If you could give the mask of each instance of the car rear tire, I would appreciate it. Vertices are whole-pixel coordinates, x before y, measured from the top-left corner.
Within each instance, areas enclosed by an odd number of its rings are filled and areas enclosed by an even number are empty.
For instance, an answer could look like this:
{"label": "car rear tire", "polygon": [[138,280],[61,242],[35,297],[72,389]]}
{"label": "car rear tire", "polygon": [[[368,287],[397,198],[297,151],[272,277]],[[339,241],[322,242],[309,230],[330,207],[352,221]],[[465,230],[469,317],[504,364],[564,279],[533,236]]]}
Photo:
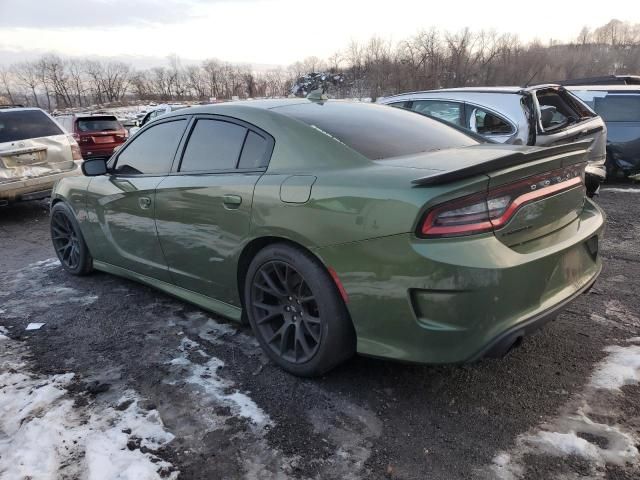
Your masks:
{"label": "car rear tire", "polygon": [[70,207],[63,202],[59,202],[52,207],[50,217],[50,227],[52,242],[57,256],[65,270],[74,275],[85,275],[91,272],[93,268],[93,260],[82,234],[80,227]]}
{"label": "car rear tire", "polygon": [[321,375],[352,356],[356,348],[355,332],[346,307],[335,283],[325,268],[315,257],[301,249],[283,243],[268,245],[255,256],[248,269],[245,284],[245,304],[250,324],[262,348],[271,360],[285,370],[297,376],[309,377]]}

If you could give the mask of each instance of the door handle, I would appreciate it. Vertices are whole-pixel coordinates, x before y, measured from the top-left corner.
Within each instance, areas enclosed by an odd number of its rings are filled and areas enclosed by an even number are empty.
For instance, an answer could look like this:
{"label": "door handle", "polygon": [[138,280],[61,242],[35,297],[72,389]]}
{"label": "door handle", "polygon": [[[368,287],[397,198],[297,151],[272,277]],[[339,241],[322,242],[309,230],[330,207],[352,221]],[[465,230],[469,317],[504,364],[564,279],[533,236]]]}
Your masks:
{"label": "door handle", "polygon": [[141,209],[145,209],[145,210],[150,208],[152,202],[150,197],[139,197],[138,200],[139,205]]}
{"label": "door handle", "polygon": [[224,196],[223,194],[223,204],[228,208],[237,208],[241,205],[242,201],[242,197],[238,195],[229,194],[225,194]]}

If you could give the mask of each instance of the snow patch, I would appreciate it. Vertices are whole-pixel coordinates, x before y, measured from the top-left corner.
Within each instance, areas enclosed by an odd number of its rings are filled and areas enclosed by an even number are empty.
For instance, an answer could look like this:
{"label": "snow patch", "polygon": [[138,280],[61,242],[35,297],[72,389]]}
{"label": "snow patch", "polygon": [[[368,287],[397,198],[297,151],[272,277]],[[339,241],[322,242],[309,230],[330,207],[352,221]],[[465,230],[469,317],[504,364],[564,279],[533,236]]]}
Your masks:
{"label": "snow patch", "polygon": [[[611,346],[604,348],[608,354],[596,367],[588,384],[580,396],[564,410],[568,413],[538,427],[537,431],[520,435],[517,439],[515,447],[508,452],[499,452],[488,469],[494,477],[504,480],[526,479],[524,457],[529,454],[544,454],[557,457],[578,456],[588,460],[591,468],[590,478],[599,478],[605,464],[626,465],[639,465],[640,455],[637,447],[638,441],[633,432],[625,431],[623,414],[616,409],[612,403],[617,396],[622,395],[621,386],[640,383],[640,345],[627,345],[640,341],[640,337],[632,337],[625,346]],[[615,312],[629,320],[628,314],[616,304]],[[596,422],[592,418],[607,419],[607,424]]]}
{"label": "snow patch", "polygon": [[72,303],[81,306],[88,306],[97,300],[97,296],[84,294],[76,289],[59,285],[56,281],[49,278],[49,272],[61,268],[57,257],[30,264],[14,272],[14,275],[3,284],[4,290],[0,291],[0,297],[14,297],[3,302],[2,315],[7,318],[27,319],[33,316],[34,312],[47,310],[52,306]]}
{"label": "snow patch", "polygon": [[[223,361],[204,352],[198,343],[185,337],[182,341],[178,349],[181,353],[178,357],[171,359],[168,363],[174,366],[179,366],[187,370],[186,374],[182,374],[178,377],[180,382],[185,382],[215,401],[230,408],[235,416],[239,416],[249,420],[256,428],[262,428],[272,423],[269,417],[248,395],[233,388],[233,383],[219,376],[218,370],[225,366]],[[200,357],[208,359],[203,363],[194,363],[189,358],[190,352],[196,352]],[[169,384],[174,384],[178,381],[170,381]]]}
{"label": "snow patch", "polygon": [[634,188],[617,188],[613,187],[615,188],[609,188],[601,189],[601,192],[609,192],[628,193],[640,193],[640,189]]}
{"label": "snow patch", "polygon": [[640,382],[640,346],[634,345],[628,346],[610,346],[605,349],[609,354],[596,370],[591,379],[591,386],[595,388],[615,390],[619,390],[623,385],[634,384]]}
{"label": "snow patch", "polygon": [[[74,373],[47,376],[30,373],[31,365],[25,359],[28,351],[16,342],[3,340],[3,351],[0,357],[0,439],[0,478],[32,478],[40,480],[55,480],[61,478],[81,478],[89,480],[158,480],[162,478],[176,479],[178,474],[170,464],[153,455],[152,451],[171,441],[174,436],[165,430],[157,411],[148,412],[138,407],[138,398],[134,392],[127,390],[119,403],[129,399],[132,403],[123,412],[108,405],[92,403],[85,407],[76,407],[67,387],[74,381]],[[144,453],[138,448],[129,449],[127,445],[132,438],[139,439],[140,445],[152,450]]]}

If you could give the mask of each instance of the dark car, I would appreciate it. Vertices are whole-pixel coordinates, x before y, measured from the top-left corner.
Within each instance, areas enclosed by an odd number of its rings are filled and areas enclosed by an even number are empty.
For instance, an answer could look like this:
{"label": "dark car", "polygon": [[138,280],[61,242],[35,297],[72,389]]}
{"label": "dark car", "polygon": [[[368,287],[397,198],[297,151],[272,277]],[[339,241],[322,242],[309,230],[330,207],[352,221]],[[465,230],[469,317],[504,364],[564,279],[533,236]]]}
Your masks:
{"label": "dark car", "polygon": [[640,85],[584,85],[566,87],[574,94],[586,103],[603,118],[607,126],[607,156],[606,165],[609,175],[615,176],[622,173],[625,177],[640,174]]}
{"label": "dark car", "polygon": [[55,118],[75,138],[79,145],[84,159],[95,158],[109,158],[117,148],[125,142],[128,137],[128,132],[120,122],[112,115],[98,115],[94,114],[80,115],[65,115]]}

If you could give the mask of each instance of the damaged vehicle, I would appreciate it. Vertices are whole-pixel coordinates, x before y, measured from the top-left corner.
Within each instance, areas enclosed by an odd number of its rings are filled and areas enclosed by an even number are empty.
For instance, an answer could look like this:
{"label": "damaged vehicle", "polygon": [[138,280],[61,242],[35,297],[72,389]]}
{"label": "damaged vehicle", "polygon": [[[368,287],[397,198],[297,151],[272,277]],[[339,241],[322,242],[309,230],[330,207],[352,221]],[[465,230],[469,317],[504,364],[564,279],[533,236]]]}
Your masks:
{"label": "damaged vehicle", "polygon": [[586,172],[587,192],[589,196],[595,195],[606,176],[605,164],[607,131],[604,121],[580,100],[559,85],[539,85],[528,87],[467,87],[407,93],[378,99],[378,103],[399,107],[438,118],[481,135],[492,142],[520,145],[552,146],[579,141],[589,141],[589,160]]}
{"label": "damaged vehicle", "polygon": [[273,362],[295,375],[320,375],[357,353],[421,363],[468,362],[484,357],[502,356],[594,284],[603,264],[598,250],[604,222],[602,210],[585,196],[584,174],[592,142],[578,142],[545,148],[492,144],[435,119],[394,108],[358,102],[281,99],[198,106],[164,115],[142,128],[109,160],[87,160],[83,165],[84,176],[59,181],[52,196],[50,224],[53,246],[66,272],[84,276],[94,269],[137,280],[236,321],[248,320],[262,348]]}
{"label": "damaged vehicle", "polygon": [[640,174],[640,81],[635,85],[593,85],[571,86],[566,88],[582,100],[604,119],[607,127],[607,159],[606,164],[608,175],[614,178],[620,174],[637,179]]}
{"label": "damaged vehicle", "polygon": [[59,124],[40,108],[0,107],[0,206],[16,201],[40,199],[48,197],[55,182],[62,178],[81,174],[80,166],[82,157],[78,144],[70,134],[65,133]]}

